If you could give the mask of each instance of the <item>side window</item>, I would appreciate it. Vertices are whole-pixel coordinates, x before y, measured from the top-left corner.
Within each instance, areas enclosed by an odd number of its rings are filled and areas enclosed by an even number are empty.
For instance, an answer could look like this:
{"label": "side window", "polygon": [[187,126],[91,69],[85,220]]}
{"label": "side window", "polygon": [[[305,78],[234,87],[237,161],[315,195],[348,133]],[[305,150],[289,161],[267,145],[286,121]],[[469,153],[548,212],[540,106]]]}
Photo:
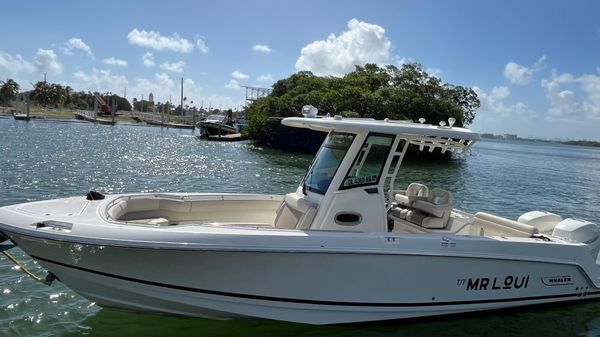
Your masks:
{"label": "side window", "polygon": [[389,153],[392,144],[394,140],[394,136],[390,135],[370,134],[364,143],[351,168],[344,179],[340,189],[347,189],[361,186],[374,185],[378,184],[381,174]]}

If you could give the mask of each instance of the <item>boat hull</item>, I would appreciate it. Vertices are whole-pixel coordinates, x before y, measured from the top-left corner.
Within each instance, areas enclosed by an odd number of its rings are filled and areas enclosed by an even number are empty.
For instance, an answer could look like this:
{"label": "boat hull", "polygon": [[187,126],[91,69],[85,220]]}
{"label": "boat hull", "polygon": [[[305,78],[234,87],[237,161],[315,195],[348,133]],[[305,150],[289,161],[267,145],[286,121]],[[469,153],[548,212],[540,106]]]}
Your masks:
{"label": "boat hull", "polygon": [[278,249],[235,250],[222,248],[197,250],[177,249],[158,249],[88,244],[45,239],[18,234],[4,233],[68,287],[101,306],[220,319],[243,317],[255,317],[314,324],[328,324],[373,321],[442,315],[596,298],[600,293],[576,265],[494,258],[442,256],[438,254],[362,253],[315,251],[289,251]]}
{"label": "boat hull", "polygon": [[240,131],[235,127],[222,123],[204,122],[200,122],[197,124],[208,136],[214,136],[232,134],[238,133]]}
{"label": "boat hull", "polygon": [[30,120],[30,116],[26,114],[13,114],[13,118],[16,120],[21,120],[28,121]]}

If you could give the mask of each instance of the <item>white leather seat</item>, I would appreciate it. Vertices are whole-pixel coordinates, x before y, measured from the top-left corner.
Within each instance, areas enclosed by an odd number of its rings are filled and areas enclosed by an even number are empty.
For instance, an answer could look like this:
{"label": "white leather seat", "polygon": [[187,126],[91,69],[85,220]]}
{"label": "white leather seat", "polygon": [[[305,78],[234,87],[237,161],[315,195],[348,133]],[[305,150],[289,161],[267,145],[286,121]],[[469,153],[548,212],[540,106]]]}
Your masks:
{"label": "white leather seat", "polygon": [[530,237],[539,233],[537,228],[528,224],[523,223],[491,214],[482,212],[477,212],[474,217],[472,225],[469,233],[470,235],[491,236],[522,237]]}
{"label": "white leather seat", "polygon": [[316,205],[300,197],[295,192],[286,194],[282,203],[278,209],[274,224],[275,228],[290,229],[298,229],[305,230],[309,229],[317,210]]}
{"label": "white leather seat", "polygon": [[407,216],[407,215],[410,210],[406,208],[397,207],[393,207],[395,208],[392,208],[390,212],[391,212],[392,216],[405,220]]}
{"label": "white leather seat", "polygon": [[430,191],[427,200],[415,200],[412,204],[412,208],[416,209],[407,213],[407,220],[420,225],[425,228],[439,229],[447,227],[453,207],[453,197],[450,192],[439,188],[435,188]]}
{"label": "white leather seat", "polygon": [[398,193],[394,195],[394,199],[399,205],[407,207],[412,207],[412,204],[417,200],[427,200],[428,194],[429,194],[429,190],[427,186],[423,184],[419,183],[410,183],[403,195]]}

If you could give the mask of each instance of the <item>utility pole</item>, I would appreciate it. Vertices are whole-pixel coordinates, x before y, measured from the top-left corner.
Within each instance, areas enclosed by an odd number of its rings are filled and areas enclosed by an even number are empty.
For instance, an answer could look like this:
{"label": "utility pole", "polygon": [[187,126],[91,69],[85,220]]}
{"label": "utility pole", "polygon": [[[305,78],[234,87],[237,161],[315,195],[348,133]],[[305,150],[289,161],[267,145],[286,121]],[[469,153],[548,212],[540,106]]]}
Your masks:
{"label": "utility pole", "polygon": [[24,99],[26,112],[27,120],[29,120],[30,116],[30,91],[28,91],[24,93]]}
{"label": "utility pole", "polygon": [[116,95],[112,95],[111,98],[111,108],[112,122],[114,125],[115,121],[115,117],[117,109],[117,102]]}
{"label": "utility pole", "polygon": [[16,110],[15,114],[19,114],[19,108],[20,94],[21,93],[17,92],[15,106],[15,110]]}
{"label": "utility pole", "polygon": [[195,126],[196,122],[196,114],[195,110],[193,106],[193,100],[191,101],[192,109],[193,118],[192,121],[192,130]]}
{"label": "utility pole", "polygon": [[180,112],[183,117],[185,117],[184,111],[183,108],[183,88],[184,90],[183,85],[183,76],[181,79],[181,108]]}

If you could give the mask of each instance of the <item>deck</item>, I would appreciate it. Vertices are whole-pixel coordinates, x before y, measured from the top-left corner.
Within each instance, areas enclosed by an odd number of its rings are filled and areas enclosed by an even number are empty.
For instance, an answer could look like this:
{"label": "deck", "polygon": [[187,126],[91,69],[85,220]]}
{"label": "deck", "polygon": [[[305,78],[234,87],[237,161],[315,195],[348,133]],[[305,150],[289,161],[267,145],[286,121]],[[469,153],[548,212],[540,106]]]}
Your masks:
{"label": "deck", "polygon": [[74,112],[75,118],[91,122],[102,124],[112,125],[116,123],[113,119],[114,118],[98,117],[97,115],[94,111],[82,110],[78,110]]}

